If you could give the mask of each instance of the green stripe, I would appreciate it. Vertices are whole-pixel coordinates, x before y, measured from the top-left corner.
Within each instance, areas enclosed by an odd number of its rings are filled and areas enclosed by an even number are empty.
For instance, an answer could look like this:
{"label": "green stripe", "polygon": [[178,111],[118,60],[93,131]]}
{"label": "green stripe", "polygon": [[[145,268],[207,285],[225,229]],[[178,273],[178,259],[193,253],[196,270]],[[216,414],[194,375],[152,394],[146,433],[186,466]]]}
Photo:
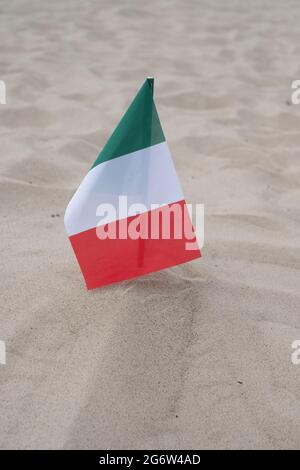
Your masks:
{"label": "green stripe", "polygon": [[136,96],[102,150],[94,163],[92,168],[105,161],[119,157],[148,147],[165,141],[165,139],[153,98],[153,79],[148,77],[138,92]]}

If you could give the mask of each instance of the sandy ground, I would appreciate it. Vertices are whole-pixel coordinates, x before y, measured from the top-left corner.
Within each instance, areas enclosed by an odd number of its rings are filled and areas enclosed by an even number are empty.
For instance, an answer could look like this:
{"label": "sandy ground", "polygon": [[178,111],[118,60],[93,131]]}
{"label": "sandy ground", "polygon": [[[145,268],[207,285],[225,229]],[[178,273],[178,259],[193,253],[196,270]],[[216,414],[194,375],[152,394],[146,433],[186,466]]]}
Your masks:
{"label": "sandy ground", "polygon": [[[291,363],[291,343],[300,337],[299,282],[300,176],[300,107],[290,105],[291,81],[300,77],[299,40],[300,4],[296,1],[150,1],[1,1],[0,45],[0,78],[7,83],[7,105],[0,105],[1,132],[0,189],[1,223],[1,307],[0,338],[7,343],[7,365],[0,365],[0,448],[189,448],[298,448],[300,443],[300,367]],[[156,76],[156,103],[188,203],[204,202],[206,211],[206,237],[203,259],[136,280],[87,292],[64,229],[63,220],[65,206],[147,74]]]}

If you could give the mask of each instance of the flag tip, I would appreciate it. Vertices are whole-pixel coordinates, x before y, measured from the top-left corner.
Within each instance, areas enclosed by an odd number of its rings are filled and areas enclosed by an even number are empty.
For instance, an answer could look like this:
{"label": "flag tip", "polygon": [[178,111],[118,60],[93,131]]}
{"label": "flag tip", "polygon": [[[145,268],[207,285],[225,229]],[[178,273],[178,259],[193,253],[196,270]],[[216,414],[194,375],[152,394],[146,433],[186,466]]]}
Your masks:
{"label": "flag tip", "polygon": [[152,76],[148,76],[147,79],[146,79],[149,85],[152,92],[152,96],[153,95],[154,87],[154,77]]}

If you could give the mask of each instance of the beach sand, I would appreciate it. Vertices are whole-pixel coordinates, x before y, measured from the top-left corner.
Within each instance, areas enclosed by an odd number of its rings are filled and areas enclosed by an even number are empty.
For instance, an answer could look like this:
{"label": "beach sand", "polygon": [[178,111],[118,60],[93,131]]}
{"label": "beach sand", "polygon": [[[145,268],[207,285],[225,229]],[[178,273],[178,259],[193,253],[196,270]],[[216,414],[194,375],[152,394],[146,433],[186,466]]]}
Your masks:
{"label": "beach sand", "polygon": [[[1,245],[1,305],[0,338],[7,343],[6,365],[0,365],[0,448],[5,449],[170,449],[297,448],[300,444],[300,367],[291,363],[292,342],[300,338],[299,281],[300,178],[300,106],[291,105],[291,80],[300,79],[299,42],[300,4],[296,1],[169,1],[20,1],[1,1],[0,44],[0,79],[7,83],[7,105],[0,105],[1,133],[0,185]],[[205,204],[205,242],[202,259],[142,278],[87,292],[63,225],[63,210],[145,78],[154,75],[157,107],[187,202]]]}

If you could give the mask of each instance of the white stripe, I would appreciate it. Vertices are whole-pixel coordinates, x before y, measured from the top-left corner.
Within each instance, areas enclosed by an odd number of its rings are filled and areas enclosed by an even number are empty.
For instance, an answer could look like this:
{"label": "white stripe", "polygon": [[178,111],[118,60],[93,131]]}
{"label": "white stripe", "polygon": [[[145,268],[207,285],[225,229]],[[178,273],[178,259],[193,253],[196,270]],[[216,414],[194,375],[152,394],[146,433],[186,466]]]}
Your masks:
{"label": "white stripe", "polygon": [[[69,236],[96,227],[100,219],[96,214],[98,205],[106,203],[114,205],[118,213],[119,195],[125,195],[128,199],[128,208],[131,204],[140,203],[147,207],[147,212],[152,204],[168,204],[183,200],[183,196],[167,143],[163,142],[159,144],[104,162],[91,169],[82,182],[67,207],[64,218],[66,230]],[[111,222],[120,218],[117,213],[117,217],[106,218],[105,223]]]}

